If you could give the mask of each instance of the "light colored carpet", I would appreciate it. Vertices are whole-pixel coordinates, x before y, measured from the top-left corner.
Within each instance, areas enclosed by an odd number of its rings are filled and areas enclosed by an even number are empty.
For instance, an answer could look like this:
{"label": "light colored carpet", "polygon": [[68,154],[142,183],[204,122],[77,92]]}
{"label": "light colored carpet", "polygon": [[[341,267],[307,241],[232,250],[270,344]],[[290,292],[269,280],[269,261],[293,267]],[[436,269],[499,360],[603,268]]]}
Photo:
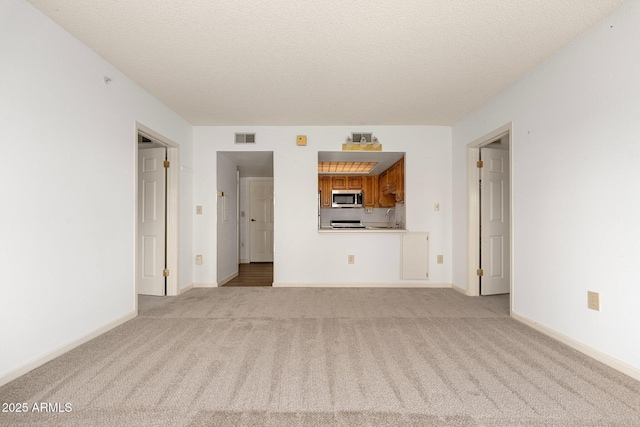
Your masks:
{"label": "light colored carpet", "polygon": [[185,426],[539,426],[640,426],[640,383],[532,330],[508,317],[508,296],[470,298],[450,289],[198,288],[174,298],[140,297],[140,316],[0,388],[0,402],[70,402],[74,409],[69,413],[0,414],[0,425]]}

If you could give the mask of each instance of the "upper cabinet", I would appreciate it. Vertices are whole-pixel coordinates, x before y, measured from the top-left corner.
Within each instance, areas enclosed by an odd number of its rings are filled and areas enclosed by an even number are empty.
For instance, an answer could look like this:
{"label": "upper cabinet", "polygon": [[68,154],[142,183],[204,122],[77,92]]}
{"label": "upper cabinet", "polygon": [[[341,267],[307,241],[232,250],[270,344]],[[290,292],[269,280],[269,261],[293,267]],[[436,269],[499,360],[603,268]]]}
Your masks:
{"label": "upper cabinet", "polygon": [[347,179],[347,189],[351,189],[358,190],[363,189],[363,186],[362,181],[363,177],[361,176],[348,176]]}
{"label": "upper cabinet", "polygon": [[366,176],[362,178],[363,202],[363,207],[376,207],[377,198],[378,192],[378,176]]}
{"label": "upper cabinet", "polygon": [[347,189],[352,190],[350,189],[358,190],[362,189],[362,176],[333,176],[332,179],[332,189],[337,190],[343,190]]}
{"label": "upper cabinet", "polygon": [[396,189],[395,198],[397,203],[404,203],[404,191],[405,177],[404,158],[400,159],[395,165],[396,175]]}
{"label": "upper cabinet", "polygon": [[321,207],[331,207],[332,203],[331,202],[332,178],[328,176],[319,176],[319,186],[321,199],[320,202]]}
{"label": "upper cabinet", "polygon": [[347,189],[347,176],[335,176],[331,178],[332,183],[332,187],[330,188],[337,190],[343,190]]}
{"label": "upper cabinet", "polygon": [[379,182],[380,196],[379,205],[382,207],[389,207],[396,203],[404,203],[404,181],[405,177],[404,168],[404,157],[379,175]]}

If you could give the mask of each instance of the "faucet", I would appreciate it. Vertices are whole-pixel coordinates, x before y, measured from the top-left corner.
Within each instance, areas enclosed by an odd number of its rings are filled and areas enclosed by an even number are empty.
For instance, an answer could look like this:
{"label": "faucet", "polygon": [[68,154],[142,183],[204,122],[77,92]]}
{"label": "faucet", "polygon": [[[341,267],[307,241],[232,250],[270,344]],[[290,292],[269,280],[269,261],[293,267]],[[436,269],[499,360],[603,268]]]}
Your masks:
{"label": "faucet", "polygon": [[[393,210],[394,217],[394,221],[395,220],[395,216],[396,210],[395,208],[388,208],[385,214],[385,218],[387,218],[390,224],[391,223],[391,219],[390,214]],[[394,222],[395,228],[398,228],[398,224],[397,221],[395,221]]]}

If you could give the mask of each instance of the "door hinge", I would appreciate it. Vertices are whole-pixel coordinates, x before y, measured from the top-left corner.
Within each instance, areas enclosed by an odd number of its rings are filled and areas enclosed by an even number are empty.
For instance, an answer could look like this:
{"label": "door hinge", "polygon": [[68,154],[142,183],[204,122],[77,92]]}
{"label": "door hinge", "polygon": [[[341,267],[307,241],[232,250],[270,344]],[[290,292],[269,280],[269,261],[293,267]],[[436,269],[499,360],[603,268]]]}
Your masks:
{"label": "door hinge", "polygon": [[171,163],[167,160],[164,161],[164,166],[165,168],[169,168],[170,164]]}
{"label": "door hinge", "polygon": [[477,269],[477,275],[479,276],[483,276],[483,269]]}
{"label": "door hinge", "polygon": [[481,160],[480,159],[477,163],[477,168],[483,168],[483,161]]}
{"label": "door hinge", "polygon": [[168,277],[169,275],[169,269],[164,269],[163,272],[163,277]]}

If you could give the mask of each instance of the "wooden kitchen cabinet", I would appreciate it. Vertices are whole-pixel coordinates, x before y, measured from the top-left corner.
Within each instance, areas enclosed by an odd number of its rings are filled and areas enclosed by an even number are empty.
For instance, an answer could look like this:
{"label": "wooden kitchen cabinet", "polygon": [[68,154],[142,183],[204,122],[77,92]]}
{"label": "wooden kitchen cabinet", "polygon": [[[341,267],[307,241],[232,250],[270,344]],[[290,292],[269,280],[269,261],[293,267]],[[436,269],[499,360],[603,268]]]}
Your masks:
{"label": "wooden kitchen cabinet", "polygon": [[335,190],[342,190],[347,189],[347,176],[335,176],[331,178],[332,182],[332,186],[331,188]]}
{"label": "wooden kitchen cabinet", "polygon": [[383,171],[378,177],[378,188],[381,193],[383,193],[387,190],[388,186],[388,170]]}
{"label": "wooden kitchen cabinet", "polygon": [[396,203],[404,203],[404,185],[405,181],[404,164],[404,157],[395,164],[396,176],[396,191],[395,195]]}
{"label": "wooden kitchen cabinet", "polygon": [[378,194],[378,176],[366,176],[362,178],[363,202],[363,207],[376,207],[377,198]]}
{"label": "wooden kitchen cabinet", "polygon": [[331,207],[331,198],[332,182],[332,178],[328,176],[319,176],[319,185],[321,196],[320,205],[324,208]]}
{"label": "wooden kitchen cabinet", "polygon": [[392,166],[384,172],[385,176],[385,180],[384,185],[382,190],[384,195],[395,194],[397,187],[397,175],[396,164]]}
{"label": "wooden kitchen cabinet", "polygon": [[347,176],[347,189],[353,189],[358,190],[363,189],[363,186],[362,181],[363,177],[361,176]]}

